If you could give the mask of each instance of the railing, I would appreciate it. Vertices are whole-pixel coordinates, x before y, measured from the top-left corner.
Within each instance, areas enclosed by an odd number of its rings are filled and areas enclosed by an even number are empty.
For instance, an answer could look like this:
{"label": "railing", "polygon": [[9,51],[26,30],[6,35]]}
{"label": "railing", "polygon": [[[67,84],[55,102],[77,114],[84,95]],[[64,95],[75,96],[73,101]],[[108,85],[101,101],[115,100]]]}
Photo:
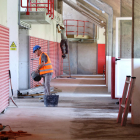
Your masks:
{"label": "railing", "polygon": [[[54,16],[54,0],[44,0],[48,2],[38,2],[38,0],[27,0],[27,6],[23,6],[22,2],[24,1],[22,0],[21,1],[21,7],[23,8],[27,8],[26,16],[27,15],[29,15],[31,13],[29,12],[33,10],[31,9],[35,9],[35,11],[40,11],[47,10],[46,15],[49,14],[49,18],[50,16],[53,20]],[[41,9],[43,10],[40,10]]]}
{"label": "railing", "polygon": [[[73,32],[75,35],[75,32],[77,36],[80,34],[84,35],[83,36],[84,38],[85,35],[89,35],[89,32],[86,32],[86,29],[90,28],[85,24],[90,22],[88,21],[77,20],[69,19],[68,19],[63,21],[66,23],[64,23],[66,27],[66,34],[67,36],[68,32]],[[67,30],[69,29],[68,27],[76,27],[76,30],[74,31],[69,30],[71,31]],[[73,24],[75,25],[69,25],[68,21],[69,22],[75,23]],[[79,28],[83,28],[83,31],[81,31],[82,29],[79,30]],[[84,25],[81,25],[82,24]]]}

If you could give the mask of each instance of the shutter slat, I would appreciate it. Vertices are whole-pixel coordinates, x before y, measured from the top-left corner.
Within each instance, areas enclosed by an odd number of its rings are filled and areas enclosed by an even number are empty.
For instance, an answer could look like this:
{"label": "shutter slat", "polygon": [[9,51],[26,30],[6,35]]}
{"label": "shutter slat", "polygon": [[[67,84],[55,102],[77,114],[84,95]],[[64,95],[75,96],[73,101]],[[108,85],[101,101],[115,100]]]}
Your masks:
{"label": "shutter slat", "polygon": [[5,109],[8,107],[9,93],[9,71],[8,73],[9,67],[9,30],[8,28],[1,25],[0,26],[0,78],[1,76],[0,81],[0,113]]}

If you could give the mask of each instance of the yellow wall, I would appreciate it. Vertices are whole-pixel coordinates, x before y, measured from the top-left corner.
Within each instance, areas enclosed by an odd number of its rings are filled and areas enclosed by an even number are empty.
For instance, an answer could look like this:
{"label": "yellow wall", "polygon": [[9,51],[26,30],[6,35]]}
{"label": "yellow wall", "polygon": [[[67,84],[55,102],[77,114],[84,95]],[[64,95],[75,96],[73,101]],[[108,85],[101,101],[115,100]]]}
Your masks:
{"label": "yellow wall", "polygon": [[7,0],[0,0],[0,24],[4,26],[7,26]]}

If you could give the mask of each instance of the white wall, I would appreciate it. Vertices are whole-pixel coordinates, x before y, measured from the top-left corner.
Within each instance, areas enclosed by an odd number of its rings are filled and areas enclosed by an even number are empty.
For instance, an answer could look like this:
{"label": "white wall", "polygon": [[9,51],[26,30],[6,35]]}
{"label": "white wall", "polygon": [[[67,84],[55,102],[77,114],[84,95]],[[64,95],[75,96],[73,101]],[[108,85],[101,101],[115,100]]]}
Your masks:
{"label": "white wall", "polygon": [[87,20],[88,22],[88,18],[84,16],[80,13],[74,9],[64,2],[63,5],[63,19],[70,19],[81,20],[85,20],[86,21]]}
{"label": "white wall", "polygon": [[[22,0],[22,6],[26,6],[27,8],[27,0]],[[24,8],[20,7],[20,11],[26,11],[26,8]]]}
{"label": "white wall", "polygon": [[0,24],[4,26],[7,26],[7,0],[0,0]]}
{"label": "white wall", "polygon": [[104,32],[105,34],[105,29],[103,28],[101,28],[97,26],[97,44],[105,44],[105,37]]}
{"label": "white wall", "polygon": [[[18,52],[19,48],[18,35],[18,0],[7,0],[7,27],[9,28],[10,34],[10,46],[12,42],[15,42],[17,47],[17,50],[11,51],[10,49],[10,65],[12,84],[15,97],[17,95],[18,85],[19,84],[18,81],[18,72],[19,74],[18,67],[18,58],[19,60]],[[4,1],[6,0],[2,0]]]}
{"label": "white wall", "polygon": [[56,24],[58,24],[57,18],[59,18],[61,21],[61,22],[58,23],[60,24],[62,23],[62,15],[61,15],[56,12],[55,13],[54,17],[55,17],[52,21],[51,19],[51,24],[33,24],[31,25],[31,29],[29,31],[29,35],[34,37],[41,38],[47,40],[56,42],[60,42],[61,40],[61,34],[59,33],[58,32],[56,28]]}

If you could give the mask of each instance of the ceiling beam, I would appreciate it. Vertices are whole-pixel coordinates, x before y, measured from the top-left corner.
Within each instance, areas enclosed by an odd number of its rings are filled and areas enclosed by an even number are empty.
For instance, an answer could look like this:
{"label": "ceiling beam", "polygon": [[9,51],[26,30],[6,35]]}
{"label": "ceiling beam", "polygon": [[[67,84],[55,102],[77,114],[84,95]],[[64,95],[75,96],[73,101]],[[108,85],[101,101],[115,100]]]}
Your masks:
{"label": "ceiling beam", "polygon": [[[73,2],[72,1],[64,0],[63,1],[74,9],[79,12],[85,16],[82,12],[83,12],[91,17],[89,20],[91,21],[89,22],[91,22],[99,26],[99,27],[103,27],[101,23],[98,21],[97,22],[97,18],[96,20],[93,15],[92,15],[88,12],[77,5]],[[88,18],[89,18],[89,17],[88,16]]]}

